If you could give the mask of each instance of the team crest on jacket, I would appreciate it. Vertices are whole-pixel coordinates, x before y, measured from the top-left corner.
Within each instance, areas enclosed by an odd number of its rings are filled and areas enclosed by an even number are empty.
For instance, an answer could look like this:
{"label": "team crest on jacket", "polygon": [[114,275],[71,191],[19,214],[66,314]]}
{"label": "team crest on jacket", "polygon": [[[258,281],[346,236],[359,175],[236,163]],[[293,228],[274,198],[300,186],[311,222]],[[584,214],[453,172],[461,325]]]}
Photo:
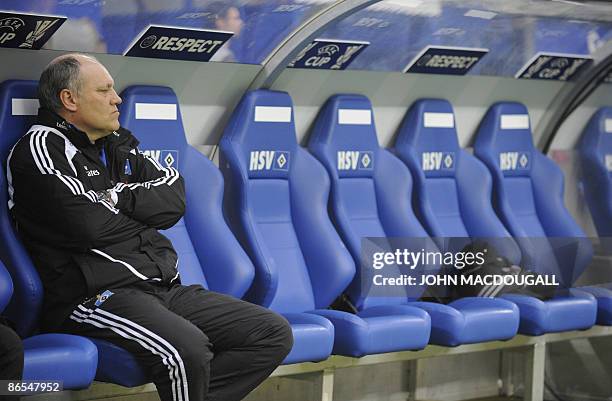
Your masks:
{"label": "team crest on jacket", "polygon": [[100,294],[96,295],[96,299],[95,306],[98,307],[104,303],[107,299],[113,295],[115,294],[109,290],[107,290]]}

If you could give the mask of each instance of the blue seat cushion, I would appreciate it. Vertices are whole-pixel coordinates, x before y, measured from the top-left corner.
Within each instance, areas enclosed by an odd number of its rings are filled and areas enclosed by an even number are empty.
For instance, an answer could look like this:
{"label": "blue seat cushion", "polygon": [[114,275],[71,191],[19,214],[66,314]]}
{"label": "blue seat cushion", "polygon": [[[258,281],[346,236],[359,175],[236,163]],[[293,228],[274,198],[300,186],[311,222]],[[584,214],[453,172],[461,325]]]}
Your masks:
{"label": "blue seat cushion", "polygon": [[422,349],[427,345],[430,333],[430,319],[427,313],[421,309],[405,305],[380,305],[361,311],[356,315],[345,312],[333,310],[317,310],[310,312],[325,317],[333,323],[335,329],[334,354],[356,357],[365,355],[397,351]]}
{"label": "blue seat cushion", "polygon": [[543,301],[536,298],[523,295],[513,294],[506,294],[502,296],[505,299],[511,301],[517,305],[520,310],[520,323],[519,332],[522,334],[533,335],[540,335],[546,333],[573,330],[587,329],[595,324],[597,316],[597,302],[594,296],[588,293],[574,289],[570,289],[568,295],[557,296],[549,300]]}
{"label": "blue seat cushion", "polygon": [[96,381],[112,383],[127,387],[133,387],[142,385],[151,382],[151,378],[140,365],[132,354],[110,342],[98,339],[92,339],[98,349],[99,353],[98,369],[96,375]]}
{"label": "blue seat cushion", "polygon": [[[301,313],[288,313],[283,315],[291,325],[294,341],[294,346],[283,362],[283,364],[290,364],[308,361],[318,361],[326,359],[331,354],[334,340],[334,328],[328,320],[316,315]],[[132,355],[123,349],[111,343],[101,340],[93,340],[100,350],[99,367],[95,380],[114,383],[127,387],[132,387],[142,385],[151,381],[148,373],[143,370]]]}
{"label": "blue seat cushion", "polygon": [[599,287],[592,286],[588,287],[579,287],[578,289],[581,291],[587,292],[595,297],[595,299],[597,302],[597,324],[604,326],[612,326],[612,289],[604,287]]}
{"label": "blue seat cushion", "polygon": [[334,326],[326,319],[320,316],[307,313],[286,313],[281,315],[285,317],[291,326],[294,339],[294,345],[292,349],[285,359],[282,364],[289,364],[310,361],[316,361],[325,360],[331,354],[334,342]]}
{"label": "blue seat cushion", "polygon": [[601,325],[612,325],[612,288],[604,287],[588,286],[590,287],[579,287],[578,289],[581,291],[588,292],[596,298],[598,311],[597,316],[596,324]]}
{"label": "blue seat cushion", "polygon": [[431,315],[431,323],[432,327],[430,343],[440,345],[448,346],[497,340],[506,340],[516,335],[519,327],[519,308],[511,302],[497,298],[465,297],[447,304],[440,304],[428,302],[412,302],[408,304],[420,308]]}
{"label": "blue seat cushion", "polygon": [[23,378],[25,380],[49,381],[54,380],[62,381],[64,389],[76,389],[87,388],[93,382],[96,371],[98,359],[98,351],[95,345],[88,339],[77,336],[65,334],[43,334],[27,338],[23,342],[25,356]]}

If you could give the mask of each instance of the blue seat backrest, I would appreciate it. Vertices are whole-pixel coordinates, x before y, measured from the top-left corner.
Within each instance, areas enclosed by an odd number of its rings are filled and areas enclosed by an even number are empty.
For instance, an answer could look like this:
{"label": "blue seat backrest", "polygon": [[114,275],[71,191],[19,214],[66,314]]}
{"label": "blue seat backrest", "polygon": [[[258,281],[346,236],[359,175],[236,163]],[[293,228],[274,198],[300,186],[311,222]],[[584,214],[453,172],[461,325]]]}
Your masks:
{"label": "blue seat backrest", "polygon": [[14,144],[20,139],[35,122],[38,106],[36,81],[9,80],[0,84],[0,204],[0,256],[13,280],[15,292],[6,311],[6,315],[15,325],[16,331],[23,337],[30,335],[37,327],[39,315],[43,297],[43,287],[37,272],[30,259],[29,255],[16,235],[14,230],[12,218],[9,213],[6,174],[5,170],[7,157]]}
{"label": "blue seat backrest", "polygon": [[[424,238],[429,236],[416,218],[412,210],[411,202],[412,180],[407,167],[387,150],[379,148],[371,103],[367,97],[360,95],[342,94],[333,96],[325,103],[317,118],[309,143],[309,150],[324,164],[332,182],[332,189],[330,203],[336,225],[344,241],[347,245],[355,261],[361,261],[362,239],[366,237],[404,237]],[[378,301],[363,284],[358,266],[358,274],[348,291],[351,300],[359,307],[371,305]],[[421,295],[423,289],[411,286],[407,298],[416,298]],[[406,298],[394,297],[390,299],[384,299],[385,303],[406,303]]]}
{"label": "blue seat backrest", "polygon": [[596,229],[601,237],[612,237],[612,107],[602,107],[592,116],[584,130],[579,144],[579,148],[583,172],[582,177],[584,184],[585,197],[589,207]]}
{"label": "blue seat backrest", "polygon": [[[580,274],[591,259],[592,250],[587,241],[578,241],[579,247],[571,258],[564,252],[570,248],[558,246],[563,242],[586,236],[566,209],[563,201],[564,179],[562,171],[555,163],[534,147],[528,111],[523,104],[512,102],[500,102],[491,106],[480,125],[474,147],[475,154],[486,164],[493,177],[494,189],[494,204],[498,214],[512,235],[517,238],[523,254],[523,261],[527,260],[527,267],[543,273],[560,273],[560,282],[564,285],[570,285]],[[548,242],[542,238],[556,238],[557,244]],[[530,238],[526,241],[520,238]]]}
{"label": "blue seat backrest", "polygon": [[329,180],[322,166],[309,154],[297,144],[292,101],[288,93],[265,90],[259,90],[246,93],[234,112],[220,143],[221,154],[220,165],[227,185],[225,198],[227,215],[251,256],[257,271],[253,288],[247,298],[279,312],[301,312],[327,306],[341,293],[354,275],[354,264],[331,225],[327,211]]}
{"label": "blue seat backrest", "polygon": [[175,167],[185,179],[186,195],[186,214],[175,226],[162,232],[170,238],[179,256],[179,268],[182,284],[201,284],[217,291],[241,297],[251,284],[254,272],[250,261],[227,226],[222,214],[223,179],[220,172],[209,159],[187,143],[178,100],[176,95],[171,88],[154,86],[130,86],[121,93],[122,100],[120,122],[135,135],[140,142],[139,147],[140,151],[156,159],[163,167]]}
{"label": "blue seat backrest", "polygon": [[[408,111],[400,128],[395,144],[395,153],[409,166],[415,181],[415,192],[414,201],[416,213],[432,236],[444,238],[459,237],[477,238],[489,242],[493,241],[502,253],[514,263],[520,262],[520,251],[493,210],[491,200],[491,177],[486,167],[477,159],[459,146],[454,111],[449,101],[441,99],[422,99],[415,102]],[[506,238],[496,242],[497,238]]]}

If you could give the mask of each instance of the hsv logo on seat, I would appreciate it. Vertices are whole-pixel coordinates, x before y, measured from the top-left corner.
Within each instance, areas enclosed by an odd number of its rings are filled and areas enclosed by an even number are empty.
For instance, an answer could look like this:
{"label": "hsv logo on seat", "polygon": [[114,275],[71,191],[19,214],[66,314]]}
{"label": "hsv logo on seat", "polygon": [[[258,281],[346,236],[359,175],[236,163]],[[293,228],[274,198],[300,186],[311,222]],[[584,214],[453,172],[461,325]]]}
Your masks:
{"label": "hsv logo on seat", "polygon": [[258,171],[275,170],[288,171],[289,168],[290,152],[286,151],[274,151],[262,150],[258,151],[250,151],[249,171]]}
{"label": "hsv logo on seat", "polygon": [[503,152],[499,154],[500,160],[500,168],[502,171],[517,170],[529,170],[529,156],[528,152]]}
{"label": "hsv logo on seat", "polygon": [[422,152],[422,169],[425,171],[448,170],[452,170],[454,167],[454,152]]}
{"label": "hsv logo on seat", "polygon": [[337,151],[337,164],[338,170],[371,170],[373,167],[373,151]]}
{"label": "hsv logo on seat", "polygon": [[[150,156],[152,158],[163,166],[167,167],[171,167],[178,168],[178,151],[174,150],[144,150],[140,152],[144,155]],[[131,167],[130,170],[131,173]]]}

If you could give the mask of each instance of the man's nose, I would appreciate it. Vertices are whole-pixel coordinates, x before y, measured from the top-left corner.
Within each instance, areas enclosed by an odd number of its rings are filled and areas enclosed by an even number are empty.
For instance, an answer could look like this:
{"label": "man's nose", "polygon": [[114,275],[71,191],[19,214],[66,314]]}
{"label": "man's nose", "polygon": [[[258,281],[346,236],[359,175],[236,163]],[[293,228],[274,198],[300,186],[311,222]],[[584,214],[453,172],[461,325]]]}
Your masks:
{"label": "man's nose", "polygon": [[113,103],[114,104],[118,105],[122,103],[122,100],[120,96],[115,92],[114,94]]}

